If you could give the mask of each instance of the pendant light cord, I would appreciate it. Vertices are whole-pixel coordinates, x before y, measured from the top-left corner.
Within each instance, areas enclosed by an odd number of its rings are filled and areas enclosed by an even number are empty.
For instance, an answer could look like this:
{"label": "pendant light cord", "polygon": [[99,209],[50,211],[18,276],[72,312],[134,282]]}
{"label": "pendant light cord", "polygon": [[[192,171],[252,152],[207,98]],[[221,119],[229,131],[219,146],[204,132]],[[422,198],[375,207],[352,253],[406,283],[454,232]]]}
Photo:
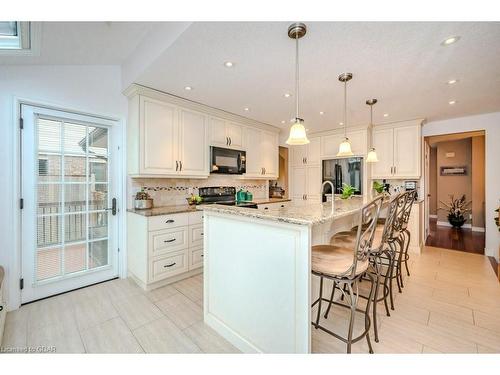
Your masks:
{"label": "pendant light cord", "polygon": [[299,117],[299,41],[298,34],[297,32],[295,36],[296,42],[296,85],[295,89],[296,93],[295,92],[296,98],[296,119],[300,118]]}
{"label": "pendant light cord", "polygon": [[345,81],[344,84],[344,137],[347,138],[346,128],[347,126],[347,120],[346,122],[347,116],[347,81]]}

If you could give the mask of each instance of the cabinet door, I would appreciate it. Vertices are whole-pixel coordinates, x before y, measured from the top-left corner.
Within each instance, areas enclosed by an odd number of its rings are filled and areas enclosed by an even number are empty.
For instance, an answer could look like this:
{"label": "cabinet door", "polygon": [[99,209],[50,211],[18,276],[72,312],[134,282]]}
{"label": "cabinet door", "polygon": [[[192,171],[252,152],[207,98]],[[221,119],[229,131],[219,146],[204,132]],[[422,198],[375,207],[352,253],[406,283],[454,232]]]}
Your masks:
{"label": "cabinet door", "polygon": [[228,142],[226,134],[226,124],[225,120],[213,117],[210,117],[209,122],[210,144],[214,146],[224,147],[228,147]]}
{"label": "cabinet door", "polygon": [[140,109],[140,136],[141,140],[140,147],[141,168],[140,172],[143,174],[176,174],[176,165],[178,153],[178,132],[177,109],[175,106],[159,101],[141,96]]}
{"label": "cabinet door", "polygon": [[319,198],[321,194],[320,193],[322,181],[321,183],[321,166],[308,166],[306,171],[307,177],[307,190],[306,192],[308,200],[314,200]]}
{"label": "cabinet door", "polygon": [[263,176],[263,165],[261,161],[261,130],[253,128],[246,128],[246,142],[247,146],[246,155],[246,176]]}
{"label": "cabinet door", "polygon": [[279,173],[278,171],[279,167],[279,154],[278,137],[276,133],[269,132],[265,131],[261,131],[261,154],[262,166],[264,167],[265,175],[269,178],[277,178]]}
{"label": "cabinet door", "polygon": [[301,167],[293,167],[291,171],[291,187],[292,199],[297,200],[303,200],[305,195],[307,191],[307,168],[303,166]]}
{"label": "cabinet door", "polygon": [[420,155],[421,151],[420,146],[420,126],[411,126],[398,127],[394,128],[394,177],[403,178],[420,178],[420,162],[421,164]]}
{"label": "cabinet door", "polygon": [[322,158],[335,158],[339,150],[339,146],[341,142],[342,142],[344,138],[343,134],[332,134],[321,137],[321,141],[320,154]]}
{"label": "cabinet door", "polygon": [[356,131],[348,132],[347,135],[351,143],[351,146],[353,154],[357,156],[363,156],[367,154],[367,149],[368,145],[367,141],[367,131],[365,130],[358,130]]}
{"label": "cabinet door", "polygon": [[290,145],[289,148],[291,155],[291,160],[292,166],[301,166],[305,165],[305,159],[307,155],[307,145]]}
{"label": "cabinet door", "polygon": [[393,148],[393,129],[391,128],[389,129],[373,129],[373,147],[376,147],[377,156],[379,160],[377,163],[371,163],[372,171],[372,178],[392,178],[393,156],[394,151]]}
{"label": "cabinet door", "polygon": [[319,137],[317,138],[310,138],[310,142],[307,146],[307,150],[306,163],[308,165],[319,165],[320,163],[320,139]]}
{"label": "cabinet door", "polygon": [[207,140],[207,129],[206,116],[200,113],[184,109],[180,109],[179,114],[179,153],[180,169],[179,173],[183,175],[204,176],[209,176],[209,169],[208,156],[209,152]]}
{"label": "cabinet door", "polygon": [[244,150],[243,138],[243,126],[240,125],[235,123],[227,122],[226,123],[226,135],[229,139],[229,147],[234,149],[243,150]]}

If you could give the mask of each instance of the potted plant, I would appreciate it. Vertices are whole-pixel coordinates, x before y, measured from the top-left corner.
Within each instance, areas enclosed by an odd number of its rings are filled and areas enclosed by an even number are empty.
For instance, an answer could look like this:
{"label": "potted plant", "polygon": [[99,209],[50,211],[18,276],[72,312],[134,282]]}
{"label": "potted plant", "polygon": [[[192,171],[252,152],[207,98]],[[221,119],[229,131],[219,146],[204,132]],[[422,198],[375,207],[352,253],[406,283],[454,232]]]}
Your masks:
{"label": "potted plant", "polygon": [[382,194],[384,191],[384,184],[377,181],[373,181],[373,188],[377,193],[378,194]]}
{"label": "potted plant", "polygon": [[497,217],[495,217],[495,222],[498,227],[498,228],[500,232],[500,207],[496,209],[495,212],[497,212]]}
{"label": "potted plant", "polygon": [[458,198],[454,198],[454,195],[450,195],[450,203],[445,203],[441,201],[439,202],[446,207],[440,207],[440,209],[449,211],[447,217],[450,224],[455,228],[461,228],[466,221],[465,214],[471,211],[467,206],[471,203],[471,201],[467,202],[465,194]]}
{"label": "potted plant", "polygon": [[141,189],[141,191],[137,192],[135,197],[134,204],[135,208],[138,209],[148,209],[153,207],[153,200],[148,193],[143,190],[145,189]]}
{"label": "potted plant", "polygon": [[357,190],[354,186],[344,183],[343,184],[341,198],[342,199],[347,199],[351,197]]}

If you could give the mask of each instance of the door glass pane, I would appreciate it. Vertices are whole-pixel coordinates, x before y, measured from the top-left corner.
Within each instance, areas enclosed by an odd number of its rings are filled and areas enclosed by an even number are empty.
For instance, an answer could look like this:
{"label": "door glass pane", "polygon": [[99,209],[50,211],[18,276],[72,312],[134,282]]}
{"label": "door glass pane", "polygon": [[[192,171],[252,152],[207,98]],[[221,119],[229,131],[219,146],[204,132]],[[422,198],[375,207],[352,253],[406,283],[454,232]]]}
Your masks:
{"label": "door glass pane", "polygon": [[60,278],[70,274],[108,265],[108,227],[109,213],[105,210],[108,206],[108,129],[50,119],[37,118],[38,159],[36,168],[38,208],[37,228],[36,281],[45,280],[56,277]]}
{"label": "door glass pane", "polygon": [[103,266],[108,264],[108,240],[101,240],[103,241],[91,242],[89,244],[89,268],[95,268]]}

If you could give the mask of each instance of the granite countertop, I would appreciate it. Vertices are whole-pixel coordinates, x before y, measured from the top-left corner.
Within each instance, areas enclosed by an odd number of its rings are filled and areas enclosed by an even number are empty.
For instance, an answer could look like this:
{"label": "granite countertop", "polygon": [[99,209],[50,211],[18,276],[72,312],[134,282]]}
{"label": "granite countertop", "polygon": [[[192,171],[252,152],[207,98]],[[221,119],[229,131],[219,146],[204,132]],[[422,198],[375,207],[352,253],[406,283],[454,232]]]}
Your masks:
{"label": "granite countertop", "polygon": [[[172,214],[181,213],[196,212],[198,207],[204,207],[209,205],[200,205],[198,206],[194,205],[183,204],[179,205],[174,205],[166,206],[154,207],[150,209],[127,209],[127,212],[135,213],[147,217],[152,216],[156,216]],[[290,199],[284,198],[265,198],[261,199],[256,199],[251,202],[259,204],[279,203],[282,202],[290,201]]]}
{"label": "granite countertop", "polygon": [[198,209],[208,211],[243,216],[253,218],[303,225],[309,225],[322,224],[331,220],[356,213],[366,202],[362,197],[354,197],[347,200],[335,199],[335,211],[332,213],[330,202],[322,203],[313,203],[293,202],[285,207],[281,207],[271,210],[259,210],[247,208],[231,206],[215,205],[198,206]]}

